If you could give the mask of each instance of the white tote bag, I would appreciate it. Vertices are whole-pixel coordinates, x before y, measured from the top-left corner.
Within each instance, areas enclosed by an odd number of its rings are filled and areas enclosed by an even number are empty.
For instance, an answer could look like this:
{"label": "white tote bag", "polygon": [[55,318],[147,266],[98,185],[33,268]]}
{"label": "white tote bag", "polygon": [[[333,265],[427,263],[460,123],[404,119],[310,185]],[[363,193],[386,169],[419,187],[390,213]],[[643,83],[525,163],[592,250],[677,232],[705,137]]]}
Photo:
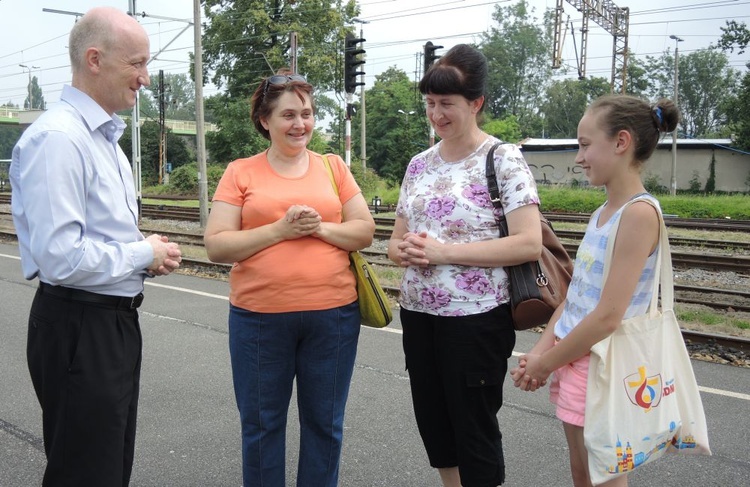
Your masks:
{"label": "white tote bag", "polygon": [[[613,334],[593,346],[591,351],[585,411],[584,438],[588,454],[590,474],[593,484],[598,485],[661,457],[666,452],[693,453],[710,455],[705,415],[693,370],[673,309],[673,272],[666,228],[660,215],[660,239],[654,289],[648,314],[624,320]],[[613,225],[609,238],[604,267],[604,280],[607,275],[619,221]],[[661,290],[662,303],[659,311],[657,301],[659,286]],[[644,199],[633,199],[628,204],[637,201],[649,201]]]}

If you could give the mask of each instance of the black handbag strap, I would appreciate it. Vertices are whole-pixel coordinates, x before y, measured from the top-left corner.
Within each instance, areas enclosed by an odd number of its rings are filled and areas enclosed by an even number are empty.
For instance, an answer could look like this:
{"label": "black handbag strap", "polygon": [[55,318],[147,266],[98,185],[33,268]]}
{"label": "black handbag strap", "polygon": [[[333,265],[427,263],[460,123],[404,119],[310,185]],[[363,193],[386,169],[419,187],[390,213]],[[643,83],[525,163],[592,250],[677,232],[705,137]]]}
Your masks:
{"label": "black handbag strap", "polygon": [[503,142],[497,142],[491,146],[487,154],[485,172],[490,199],[494,207],[502,209],[494,162],[494,153],[496,148],[500,146]]}
{"label": "black handbag strap", "polygon": [[[503,142],[497,142],[490,147],[487,155],[485,172],[490,199],[491,202],[494,208],[503,210],[502,207],[498,184],[495,170],[494,155],[496,148],[500,146]],[[495,212],[495,218],[498,226],[500,237],[504,237],[508,235],[506,228],[504,212],[500,217]]]}

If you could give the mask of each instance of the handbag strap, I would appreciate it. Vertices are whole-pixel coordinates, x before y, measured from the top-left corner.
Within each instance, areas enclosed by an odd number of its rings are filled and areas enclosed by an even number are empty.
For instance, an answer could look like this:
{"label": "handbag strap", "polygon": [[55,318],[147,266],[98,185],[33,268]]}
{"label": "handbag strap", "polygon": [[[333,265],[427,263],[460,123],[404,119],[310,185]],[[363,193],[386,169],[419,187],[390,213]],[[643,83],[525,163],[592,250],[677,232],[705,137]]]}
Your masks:
{"label": "handbag strap", "polygon": [[662,214],[651,200],[642,196],[638,195],[626,203],[620,211],[620,217],[613,224],[608,237],[603,270],[603,283],[607,279],[611,263],[614,246],[619,226],[624,210],[633,203],[640,201],[648,203],[656,209],[660,224],[657,264],[655,268],[654,284],[649,309],[649,315],[654,316],[658,310],[658,299],[659,291],[661,287],[661,310],[674,310],[673,270],[666,226]]}
{"label": "handbag strap", "polygon": [[338,189],[333,173],[328,156],[327,154],[323,154],[322,156],[324,164],[328,173],[329,178],[331,182],[333,188],[337,196],[339,196],[339,192]]}
{"label": "handbag strap", "polygon": [[[496,148],[500,146],[503,142],[495,142],[490,148],[487,154],[485,173],[490,200],[494,208],[498,209],[502,209],[502,207],[498,184],[495,170],[494,155]],[[500,237],[506,237],[505,227],[501,224],[505,219],[505,215],[498,216],[495,212],[495,218],[499,228]]]}

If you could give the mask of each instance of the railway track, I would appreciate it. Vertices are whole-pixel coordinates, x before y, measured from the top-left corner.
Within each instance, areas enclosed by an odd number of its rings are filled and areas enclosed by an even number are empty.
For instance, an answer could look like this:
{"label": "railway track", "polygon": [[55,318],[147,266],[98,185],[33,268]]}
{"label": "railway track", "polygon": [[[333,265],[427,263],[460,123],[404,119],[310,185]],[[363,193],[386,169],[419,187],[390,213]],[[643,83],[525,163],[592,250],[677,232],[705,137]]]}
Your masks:
{"label": "railway track", "polygon": [[[701,268],[706,270],[722,272],[731,271],[750,275],[750,257],[713,255],[702,253],[672,251],[673,266],[677,269]],[[677,302],[698,304],[721,310],[732,308],[737,311],[750,312],[750,306],[723,301],[719,296],[734,296],[744,300],[750,300],[750,293],[732,290],[675,285]],[[736,221],[681,219],[667,218],[667,225],[676,228],[688,228],[713,229],[729,231],[750,232],[750,221]],[[199,221],[198,209],[168,205],[159,205],[145,204],[142,208],[142,216],[153,220],[164,219],[191,221]],[[694,239],[679,237],[670,237],[670,242],[674,247],[685,246],[731,250],[750,250],[750,241],[727,241],[704,239]],[[202,235],[183,232],[171,232],[156,228],[144,228],[143,232],[163,234],[182,245],[203,246]],[[573,258],[584,232],[571,230],[557,230],[557,234],[564,242],[566,248]],[[376,238],[385,239],[391,235],[394,218],[375,215],[376,227]],[[588,222],[589,214],[546,214],[551,221],[563,221],[583,223]],[[372,263],[383,266],[393,266],[383,251],[365,250],[363,252]],[[228,272],[228,266],[192,259],[184,259],[186,265],[201,267],[213,267],[219,272]],[[10,194],[1,193],[0,204],[10,203]],[[710,299],[699,297],[683,297],[682,293],[711,296]],[[704,343],[712,338],[692,338],[698,343]],[[14,236],[13,231],[0,230],[0,234]],[[389,292],[397,294],[399,289],[391,288]],[[748,350],[747,345],[741,345],[741,350]]]}
{"label": "railway track", "polygon": [[[716,345],[746,352],[750,351],[750,339],[732,336],[699,332],[683,329],[682,332],[684,339],[689,342],[699,344],[709,344]],[[187,265],[203,268],[215,272],[228,273],[232,265],[226,264],[220,264],[198,259],[183,259],[183,262]],[[675,298],[677,302],[684,302],[679,297],[680,291],[684,291],[716,293],[724,293],[725,290],[710,288],[702,288],[694,286],[679,286],[675,285]],[[686,302],[697,304],[702,304],[706,306],[714,306],[720,309],[726,310],[730,305],[720,303],[711,300],[704,302],[697,300],[690,300]],[[385,292],[393,297],[397,299],[400,292],[399,288],[391,286],[383,286]],[[728,291],[729,294],[741,296],[750,299],[750,293],[739,291]],[[746,306],[743,311],[750,312],[750,306]],[[380,260],[373,262],[369,259],[370,263],[380,264]],[[734,307],[735,310],[739,311],[738,307]]]}
{"label": "railway track", "polygon": [[[707,219],[687,218],[681,218],[666,216],[665,220],[667,227],[690,229],[715,230],[742,232],[750,232],[750,220]],[[160,204],[142,204],[142,216],[155,219],[173,219],[191,221],[200,221],[199,208]],[[545,216],[552,222],[587,223],[590,217],[589,213],[560,213],[544,212]],[[376,226],[393,227],[394,217],[379,216],[375,214]],[[0,193],[0,204],[10,204],[10,193]],[[157,197],[163,199],[183,200],[186,198],[179,198]],[[382,210],[383,206],[378,208]]]}
{"label": "railway track", "polygon": [[[735,272],[741,274],[750,274],[750,257],[741,255],[725,255],[689,252],[682,252],[675,248],[684,245],[691,245],[702,244],[706,248],[738,249],[747,250],[750,246],[750,242],[689,239],[678,237],[670,237],[670,242],[673,246],[672,255],[673,264],[676,269],[684,269],[697,268],[711,271],[728,272]],[[189,220],[194,216],[199,219],[196,212],[189,208],[177,209],[173,206],[168,209],[161,209],[160,205],[143,205],[143,216],[153,219],[164,219]],[[569,231],[558,231],[558,235],[563,239],[563,244],[570,255],[574,259],[583,232]],[[193,245],[202,245],[202,238],[198,236],[189,237],[186,233],[172,233],[161,230],[147,230],[167,234],[173,238],[179,243]],[[385,239],[390,237],[392,229],[382,226],[383,221],[393,222],[393,218],[387,218],[377,217],[376,224],[381,223],[376,227],[375,239]],[[10,216],[7,211],[2,211],[0,215]],[[381,256],[385,261],[385,252],[380,252]],[[393,265],[384,261],[382,265]],[[577,240],[570,243],[564,240]],[[380,257],[373,254],[374,259]]]}
{"label": "railway track", "polygon": [[[678,303],[686,303],[699,304],[715,309],[725,311],[730,308],[736,311],[750,312],[750,305],[744,305],[722,301],[716,296],[733,296],[750,301],[750,292],[743,291],[680,285],[675,285],[675,298]],[[750,340],[745,338],[683,330],[683,335],[686,340],[698,344],[713,344],[745,352],[750,351]],[[202,259],[184,257],[182,266],[193,268],[208,274],[227,275],[232,265],[215,263]],[[170,240],[176,241],[184,245],[202,245],[202,235],[194,233],[174,232],[144,228],[143,231],[147,233],[154,232],[169,236]],[[389,264],[384,252],[380,251],[364,250],[362,252],[372,264],[385,266]],[[0,228],[0,237],[15,239],[15,233],[12,228]],[[397,287],[384,286],[384,290],[396,299],[400,291]],[[682,297],[682,292],[710,296],[706,299],[688,298]]]}

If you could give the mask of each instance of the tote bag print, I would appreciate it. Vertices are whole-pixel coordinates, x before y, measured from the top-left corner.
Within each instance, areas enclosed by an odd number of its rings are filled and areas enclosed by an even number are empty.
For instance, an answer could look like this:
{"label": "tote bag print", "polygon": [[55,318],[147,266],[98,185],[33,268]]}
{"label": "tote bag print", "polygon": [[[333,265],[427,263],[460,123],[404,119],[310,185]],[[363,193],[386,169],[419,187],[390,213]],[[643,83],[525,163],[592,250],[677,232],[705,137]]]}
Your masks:
{"label": "tote bag print", "polygon": [[[610,458],[606,469],[609,474],[626,473],[651,460],[657,458],[669,448],[685,449],[695,448],[696,444],[692,435],[680,436],[681,422],[678,416],[679,412],[672,412],[675,408],[666,405],[661,415],[655,411],[662,403],[663,398],[675,392],[675,378],[664,382],[660,373],[650,375],[645,366],[640,366],[638,371],[625,377],[622,382],[624,392],[631,405],[644,415],[642,423],[653,424],[656,429],[642,438],[630,436],[639,434],[626,424],[621,432],[623,436],[617,433],[614,445],[603,445],[611,450]],[[660,420],[654,423],[644,417],[649,414],[656,415]],[[639,418],[633,418],[636,422]]]}
{"label": "tote bag print", "polygon": [[[674,377],[663,383],[661,374],[647,376],[646,366],[641,366],[636,373],[626,377],[623,382],[628,397],[633,405],[641,408],[647,413],[660,405],[662,398],[670,395],[676,392],[676,381]],[[634,467],[648,460],[651,454],[669,447],[679,450],[695,449],[697,445],[695,438],[690,432],[691,428],[682,428],[682,424],[673,420],[669,421],[666,441],[659,441],[653,449],[645,455],[638,455],[634,460]],[[679,433],[683,430],[687,430],[687,434],[683,436]],[[694,423],[690,426],[694,428]]]}

